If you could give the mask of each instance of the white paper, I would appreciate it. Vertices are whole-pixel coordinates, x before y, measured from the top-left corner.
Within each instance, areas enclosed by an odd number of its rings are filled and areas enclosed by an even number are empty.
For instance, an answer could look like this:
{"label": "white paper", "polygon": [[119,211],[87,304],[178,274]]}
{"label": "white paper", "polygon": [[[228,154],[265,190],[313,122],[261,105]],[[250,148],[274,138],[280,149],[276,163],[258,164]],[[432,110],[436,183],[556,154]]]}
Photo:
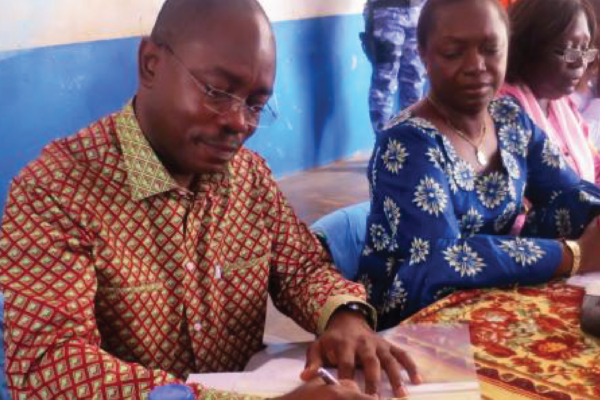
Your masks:
{"label": "white paper", "polygon": [[[214,389],[262,396],[266,397],[277,396],[290,392],[302,384],[297,374],[289,374],[286,370],[281,370],[275,375],[271,374],[240,372],[242,373],[221,373],[193,374],[189,376],[187,383],[198,383]],[[466,382],[442,383],[434,383],[419,385],[407,385],[408,398],[412,400],[481,400],[479,382],[473,381]],[[388,384],[382,390],[380,394],[382,398],[394,397]]]}
{"label": "white paper", "polygon": [[[243,373],[219,373],[193,374],[189,376],[187,383],[199,383],[207,387],[221,390],[265,396],[277,396],[291,391],[302,384],[300,374],[304,368],[306,350],[308,343],[298,343],[294,344],[282,344],[272,345],[252,357]],[[473,365],[466,365],[464,375],[458,375],[458,381],[435,382],[418,385],[411,385],[405,372],[403,378],[407,385],[409,399],[422,400],[471,400],[480,399],[480,390]],[[384,378],[380,394],[383,398],[388,397],[393,397],[391,386],[388,380]],[[361,372],[357,371],[357,381],[364,389],[364,378]],[[440,335],[439,342],[444,342],[448,338]],[[418,366],[423,357],[414,360]],[[425,378],[429,371],[420,371]],[[329,371],[335,376],[337,372],[333,369]],[[469,334],[466,328],[463,336]],[[473,354],[469,354],[471,362]]]}
{"label": "white paper", "polygon": [[595,273],[590,273],[582,275],[576,275],[569,278],[566,283],[570,285],[577,286],[585,288],[592,285],[600,284],[600,272],[593,272]]}

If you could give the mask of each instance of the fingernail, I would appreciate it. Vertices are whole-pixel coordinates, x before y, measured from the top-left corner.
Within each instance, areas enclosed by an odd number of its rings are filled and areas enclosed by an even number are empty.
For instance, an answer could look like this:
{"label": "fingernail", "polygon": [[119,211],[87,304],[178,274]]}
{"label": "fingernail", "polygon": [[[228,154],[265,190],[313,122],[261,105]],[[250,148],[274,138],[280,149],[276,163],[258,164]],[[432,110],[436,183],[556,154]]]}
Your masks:
{"label": "fingernail", "polygon": [[421,375],[417,373],[415,377],[415,383],[418,384],[419,384],[423,383],[423,379]]}
{"label": "fingernail", "polygon": [[307,368],[303,370],[300,375],[301,379],[306,380],[310,379],[312,375],[310,370],[311,369]]}
{"label": "fingernail", "polygon": [[404,384],[400,384],[396,389],[397,389],[398,396],[403,398],[407,396],[408,394],[406,388]]}
{"label": "fingernail", "polygon": [[366,388],[365,392],[370,395],[374,395],[377,396],[378,392],[377,388],[373,387],[374,386],[370,386]]}

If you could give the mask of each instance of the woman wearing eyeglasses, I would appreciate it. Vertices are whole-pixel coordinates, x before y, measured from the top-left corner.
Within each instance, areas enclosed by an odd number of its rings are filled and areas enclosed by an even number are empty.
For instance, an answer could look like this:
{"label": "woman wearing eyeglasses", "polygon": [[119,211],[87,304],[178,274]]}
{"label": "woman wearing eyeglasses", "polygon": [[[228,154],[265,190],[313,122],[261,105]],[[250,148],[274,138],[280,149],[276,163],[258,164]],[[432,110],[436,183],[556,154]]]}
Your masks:
{"label": "woman wearing eyeglasses", "polygon": [[[573,99],[582,115],[589,125],[589,138],[597,149],[600,149],[600,59],[596,58],[595,62],[588,66],[587,70],[575,93],[570,97]],[[594,10],[596,17],[596,22],[600,21],[600,0],[589,0]],[[600,35],[597,34],[595,47],[600,49]]]}
{"label": "woman wearing eyeglasses", "polygon": [[[531,285],[574,274],[600,271],[600,245],[600,188],[580,178],[566,163],[560,152],[512,97],[495,98],[505,76],[509,37],[509,24],[505,11],[496,0],[428,0],[422,10],[417,31],[419,50],[427,70],[431,89],[428,97],[392,120],[377,138],[367,173],[371,191],[371,204],[366,223],[366,238],[359,263],[357,278],[366,288],[369,300],[377,308],[379,328],[390,327],[456,290],[494,287],[514,284]],[[508,234],[526,196],[535,207],[521,237]],[[587,44],[568,41],[566,47],[587,50]],[[540,0],[554,4],[559,0]]]}
{"label": "woman wearing eyeglasses", "polygon": [[593,47],[596,28],[596,21],[593,10],[587,0],[520,0],[509,7],[509,16],[512,30],[510,41],[506,82],[499,94],[513,96],[518,100],[536,124],[543,129],[552,141],[561,150],[569,165],[585,180],[600,184],[600,155],[589,139],[588,127],[569,95],[573,93],[584,74],[588,65],[598,58],[598,50]]}

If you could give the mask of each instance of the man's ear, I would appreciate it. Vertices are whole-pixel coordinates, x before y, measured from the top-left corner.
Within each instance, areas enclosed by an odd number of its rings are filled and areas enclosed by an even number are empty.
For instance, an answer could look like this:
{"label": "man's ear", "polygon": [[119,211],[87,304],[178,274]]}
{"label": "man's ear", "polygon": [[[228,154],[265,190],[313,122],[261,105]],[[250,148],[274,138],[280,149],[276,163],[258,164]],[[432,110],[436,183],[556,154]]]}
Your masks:
{"label": "man's ear", "polygon": [[160,57],[160,47],[152,40],[148,37],[144,37],[141,41],[138,52],[138,72],[140,85],[147,88],[152,87],[156,78],[156,72]]}

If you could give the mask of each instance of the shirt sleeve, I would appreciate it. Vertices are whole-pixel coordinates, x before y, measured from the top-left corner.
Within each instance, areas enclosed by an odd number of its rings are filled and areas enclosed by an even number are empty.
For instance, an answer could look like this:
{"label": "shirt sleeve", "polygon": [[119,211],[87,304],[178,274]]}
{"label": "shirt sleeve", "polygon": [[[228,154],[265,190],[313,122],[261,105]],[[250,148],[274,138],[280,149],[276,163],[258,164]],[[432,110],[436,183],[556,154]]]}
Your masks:
{"label": "shirt sleeve", "polygon": [[276,307],[310,332],[322,333],[334,311],[339,307],[347,303],[354,302],[365,304],[372,314],[372,320],[376,322],[376,312],[366,301],[364,289],[361,285],[344,279],[333,265],[330,257],[307,225],[299,220],[268,171],[263,185],[267,188],[265,202],[267,209],[267,221],[273,236],[270,283],[269,290]]}
{"label": "shirt sleeve", "polygon": [[533,236],[551,238],[578,238],[594,217],[600,214],[600,189],[592,183],[582,180],[568,165],[559,150],[543,132],[525,115],[525,125],[533,134],[529,145],[527,161],[528,169],[527,189],[525,195],[532,202],[533,210],[529,213],[527,221],[522,232],[523,236]]}
{"label": "shirt sleeve", "polygon": [[[5,329],[7,365],[6,369],[9,386],[13,398],[51,399],[68,398],[145,398],[153,387],[169,383],[185,383],[166,371],[146,368],[140,364],[122,361],[103,350],[94,312],[94,303],[98,285],[93,263],[93,227],[84,228],[85,223],[72,218],[74,205],[68,205],[49,191],[18,179],[12,185],[0,232],[0,284],[5,297]],[[220,392],[192,385],[197,398],[249,399],[253,397]]]}
{"label": "shirt sleeve", "polygon": [[[371,213],[368,219],[366,244],[360,263],[359,278],[367,289],[370,302],[377,308],[381,328],[390,327],[456,289],[479,288],[517,283],[534,284],[549,280],[561,260],[561,246],[553,240],[479,234],[467,237],[461,236],[461,222],[456,217],[450,189],[455,183],[446,173],[441,155],[442,147],[439,135],[431,135],[417,128],[404,124],[378,137],[368,171],[372,195]],[[474,210],[472,223],[478,224],[482,216]],[[489,179],[500,179],[500,176],[492,173]]]}

